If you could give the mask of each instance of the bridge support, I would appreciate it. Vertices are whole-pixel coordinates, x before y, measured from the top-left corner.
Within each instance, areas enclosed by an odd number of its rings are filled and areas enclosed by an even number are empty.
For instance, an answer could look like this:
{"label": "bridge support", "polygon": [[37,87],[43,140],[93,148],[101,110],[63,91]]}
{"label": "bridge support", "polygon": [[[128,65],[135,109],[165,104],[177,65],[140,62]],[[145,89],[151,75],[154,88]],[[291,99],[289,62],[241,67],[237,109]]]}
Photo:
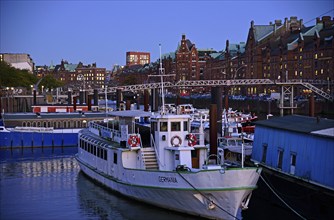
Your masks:
{"label": "bridge support", "polygon": [[[217,127],[218,127],[217,131],[221,136],[222,134],[222,88],[220,87],[212,87],[211,90],[211,102],[212,104],[216,104],[217,112]],[[210,128],[211,130],[211,127]]]}
{"label": "bridge support", "polygon": [[[294,104],[294,95],[293,90],[294,92],[294,86],[292,85],[284,84],[282,85],[281,86],[281,94],[279,107],[280,109],[280,116],[284,116],[284,109],[290,110],[290,114],[294,114],[294,109],[298,107],[295,105]],[[287,100],[285,103],[285,98],[287,98]]]}
{"label": "bridge support", "polygon": [[93,98],[94,105],[98,106],[98,90],[96,89],[94,89],[94,91],[93,95],[94,99]]}
{"label": "bridge support", "polygon": [[119,110],[120,110],[120,105],[123,99],[122,96],[122,90],[121,89],[117,89],[116,92],[116,109]]}
{"label": "bridge support", "polygon": [[144,111],[148,112],[149,110],[149,92],[146,88],[144,91]]}
{"label": "bridge support", "polygon": [[[211,103],[209,112],[210,128],[210,155],[217,155],[217,145],[218,145],[217,140],[217,126],[218,128],[217,121],[217,106],[216,104],[212,104]],[[215,164],[217,164],[217,156],[215,158]]]}
{"label": "bridge support", "polygon": [[151,110],[152,112],[156,112],[158,111],[159,103],[159,90],[157,89],[152,89],[151,92]]}

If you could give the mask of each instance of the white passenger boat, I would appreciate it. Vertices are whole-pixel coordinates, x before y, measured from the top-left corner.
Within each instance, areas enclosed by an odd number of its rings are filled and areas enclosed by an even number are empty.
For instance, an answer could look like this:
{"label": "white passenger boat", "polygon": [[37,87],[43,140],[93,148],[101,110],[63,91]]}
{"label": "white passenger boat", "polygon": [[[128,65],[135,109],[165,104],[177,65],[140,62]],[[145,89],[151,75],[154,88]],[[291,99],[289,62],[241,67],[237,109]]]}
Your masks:
{"label": "white passenger boat", "polygon": [[[252,192],[255,188],[261,172],[261,168],[253,167],[232,167],[219,163],[217,155],[208,155],[208,149],[204,144],[204,133],[190,133],[191,116],[187,114],[171,114],[163,107],[160,112],[154,113],[137,110],[109,112],[108,123],[90,122],[88,128],[80,131],[78,137],[78,153],[76,157],[82,171],[93,179],[103,184],[111,189],[136,200],[164,208],[193,215],[214,219],[236,219],[242,208],[247,208]],[[140,130],[136,128],[138,118],[149,118],[150,126],[149,135],[141,136]],[[143,144],[142,140],[149,138],[149,144]],[[160,71],[163,66],[160,62]],[[164,98],[162,94],[163,105],[164,107]]]}
{"label": "white passenger boat", "polygon": [[[97,122],[89,122],[89,128],[80,131],[78,153],[76,157],[83,172],[92,178],[112,189],[128,197],[164,208],[204,217],[218,219],[235,219],[239,209],[247,206],[252,192],[256,187],[261,170],[255,167],[233,168],[218,163],[212,164],[207,156],[207,149],[200,139],[202,135],[189,133],[190,129],[190,115],[154,114],[137,110],[129,111],[111,112],[109,122],[114,122],[108,125]],[[150,117],[151,125],[151,147],[142,147],[140,134],[135,132],[135,120],[137,116]]]}

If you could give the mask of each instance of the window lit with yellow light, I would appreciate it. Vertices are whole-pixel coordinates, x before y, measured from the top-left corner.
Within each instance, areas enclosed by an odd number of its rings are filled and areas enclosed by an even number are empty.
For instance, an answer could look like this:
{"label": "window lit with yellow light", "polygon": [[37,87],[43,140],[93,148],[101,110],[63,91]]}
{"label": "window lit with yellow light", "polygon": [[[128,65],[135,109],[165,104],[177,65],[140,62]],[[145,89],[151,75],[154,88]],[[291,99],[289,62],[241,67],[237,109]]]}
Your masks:
{"label": "window lit with yellow light", "polygon": [[318,59],[318,55],[317,52],[314,56],[314,59]]}

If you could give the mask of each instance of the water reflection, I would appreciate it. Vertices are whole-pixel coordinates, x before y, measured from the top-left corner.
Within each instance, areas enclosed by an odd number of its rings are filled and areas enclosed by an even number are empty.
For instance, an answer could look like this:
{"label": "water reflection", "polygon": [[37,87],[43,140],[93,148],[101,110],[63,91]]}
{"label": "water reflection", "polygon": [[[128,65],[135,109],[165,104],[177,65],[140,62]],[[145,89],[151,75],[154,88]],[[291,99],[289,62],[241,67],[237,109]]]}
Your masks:
{"label": "water reflection", "polygon": [[79,172],[78,177],[77,185],[78,193],[78,198],[81,210],[85,212],[84,216],[95,217],[101,219],[117,219],[121,220],[128,219],[144,220],[151,219],[167,220],[174,219],[172,220],[202,219],[179,213],[159,208],[145,204],[126,198],[108,190],[104,187],[92,180],[81,172]]}
{"label": "water reflection", "polygon": [[1,172],[0,177],[0,219],[12,220],[23,219],[27,220],[32,219],[79,219],[76,201],[75,202],[76,192],[76,178],[79,171],[79,167],[72,156],[60,158],[45,158],[38,160],[20,160],[0,163]]}

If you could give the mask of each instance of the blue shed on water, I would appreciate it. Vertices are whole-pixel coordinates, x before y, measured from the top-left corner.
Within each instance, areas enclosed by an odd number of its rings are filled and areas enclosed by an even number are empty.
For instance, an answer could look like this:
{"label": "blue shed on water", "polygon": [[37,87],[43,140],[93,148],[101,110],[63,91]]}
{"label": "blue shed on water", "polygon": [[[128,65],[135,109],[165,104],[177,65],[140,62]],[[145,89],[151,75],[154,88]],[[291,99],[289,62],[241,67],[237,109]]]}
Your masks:
{"label": "blue shed on water", "polygon": [[334,191],[334,120],[296,115],[290,115],[283,117],[277,117],[266,120],[256,122],[256,126],[253,145],[252,160],[270,169],[304,181],[330,189]]}

